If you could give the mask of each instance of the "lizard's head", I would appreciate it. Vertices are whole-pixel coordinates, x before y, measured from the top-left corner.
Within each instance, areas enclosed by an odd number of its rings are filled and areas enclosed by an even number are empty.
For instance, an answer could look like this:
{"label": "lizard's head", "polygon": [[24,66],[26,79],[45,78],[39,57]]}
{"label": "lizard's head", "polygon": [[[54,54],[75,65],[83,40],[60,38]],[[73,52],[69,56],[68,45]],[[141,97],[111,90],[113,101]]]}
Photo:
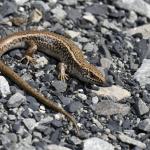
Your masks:
{"label": "lizard's head", "polygon": [[94,65],[90,64],[88,64],[88,67],[84,67],[82,70],[82,75],[84,79],[84,81],[92,84],[101,85],[101,86],[106,84],[106,79],[104,75],[100,72],[101,71],[97,69]]}

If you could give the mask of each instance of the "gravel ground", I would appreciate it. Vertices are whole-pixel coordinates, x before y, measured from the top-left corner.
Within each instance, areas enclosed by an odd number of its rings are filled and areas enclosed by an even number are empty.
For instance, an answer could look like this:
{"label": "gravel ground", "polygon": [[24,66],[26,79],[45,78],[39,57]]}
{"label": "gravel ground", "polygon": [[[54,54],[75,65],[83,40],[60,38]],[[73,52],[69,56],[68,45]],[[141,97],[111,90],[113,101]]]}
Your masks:
{"label": "gravel ground", "polygon": [[25,49],[16,49],[4,55],[3,60],[16,72],[31,85],[40,91],[44,95],[58,103],[75,117],[80,128],[80,135],[76,136],[74,128],[63,115],[47,108],[40,103],[33,97],[26,93],[10,80],[2,74],[0,74],[0,149],[5,150],[100,150],[150,150],[150,60],[150,23],[150,4],[149,0],[114,0],[26,0],[0,0],[0,34],[2,38],[13,32],[31,29],[46,30],[58,33],[70,38],[81,48],[87,60],[98,67],[106,76],[112,85],[109,87],[101,87],[94,85],[88,85],[72,77],[66,82],[58,80],[57,60],[49,57],[39,52],[35,55],[37,64],[33,65],[27,65],[23,62],[18,61],[24,56]]}

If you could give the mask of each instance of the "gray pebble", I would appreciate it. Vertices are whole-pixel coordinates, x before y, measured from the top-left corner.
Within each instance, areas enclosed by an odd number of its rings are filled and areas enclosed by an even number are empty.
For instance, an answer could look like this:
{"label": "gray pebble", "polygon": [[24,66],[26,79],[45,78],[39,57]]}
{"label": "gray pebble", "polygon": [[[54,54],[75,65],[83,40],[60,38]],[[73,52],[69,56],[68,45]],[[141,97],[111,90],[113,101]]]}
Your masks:
{"label": "gray pebble", "polygon": [[82,103],[78,102],[74,102],[70,103],[70,104],[66,106],[66,108],[69,112],[73,112],[71,113],[75,112],[81,108],[82,108]]}
{"label": "gray pebble", "polygon": [[99,138],[93,137],[91,138],[90,138],[84,141],[84,146],[83,150],[114,150],[114,146],[111,144]]}
{"label": "gray pebble", "polygon": [[150,132],[150,119],[146,118],[148,119],[144,119],[143,121],[140,121],[139,125],[138,123],[138,128],[144,131],[149,132]]}
{"label": "gray pebble", "polygon": [[36,125],[36,123],[35,119],[31,118],[27,118],[23,120],[23,122],[29,131],[32,131]]}
{"label": "gray pebble", "polygon": [[60,93],[61,92],[65,92],[67,88],[67,84],[63,81],[55,81],[51,83],[52,85],[56,90],[56,91]]}
{"label": "gray pebble", "polygon": [[26,102],[26,97],[21,94],[22,93],[17,93],[13,95],[12,95],[8,101],[7,106],[10,108],[14,108],[19,107],[22,103]]}

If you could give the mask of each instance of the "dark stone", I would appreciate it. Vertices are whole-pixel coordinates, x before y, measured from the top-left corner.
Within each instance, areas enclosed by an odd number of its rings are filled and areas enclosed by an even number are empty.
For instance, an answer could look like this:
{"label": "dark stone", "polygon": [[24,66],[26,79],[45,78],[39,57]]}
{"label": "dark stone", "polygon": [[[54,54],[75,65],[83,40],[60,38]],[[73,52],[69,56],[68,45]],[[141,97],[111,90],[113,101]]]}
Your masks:
{"label": "dark stone", "polygon": [[66,83],[62,81],[56,81],[58,80],[55,81],[51,83],[52,85],[58,93],[65,92],[67,88],[67,84]]}
{"label": "dark stone", "polygon": [[45,75],[42,79],[43,82],[47,82],[55,80],[54,79],[54,75],[51,73],[47,74],[45,74]]}
{"label": "dark stone", "polygon": [[28,118],[30,114],[29,109],[28,108],[24,110],[21,115],[25,118]]}
{"label": "dark stone", "polygon": [[29,106],[32,110],[37,111],[39,109],[40,105],[40,102],[39,104],[35,98],[31,96],[27,96],[27,101],[29,104]]}
{"label": "dark stone", "polygon": [[73,99],[69,97],[65,97],[62,95],[60,96],[58,96],[60,101],[64,104],[62,105],[68,105],[72,100],[73,102]]}
{"label": "dark stone", "polygon": [[34,113],[35,120],[38,122],[41,120],[42,114],[37,112],[38,113]]}
{"label": "dark stone", "polygon": [[63,126],[62,121],[58,120],[54,119],[56,120],[52,120],[51,123],[51,125],[54,127],[59,128]]}
{"label": "dark stone", "polygon": [[17,5],[12,1],[13,2],[9,1],[4,1],[3,5],[0,7],[0,15],[3,17],[5,17],[16,12],[17,10]]}
{"label": "dark stone", "polygon": [[72,113],[77,111],[78,110],[83,107],[82,104],[83,103],[77,102],[71,102],[70,104],[65,107],[68,111]]}
{"label": "dark stone", "polygon": [[108,9],[106,5],[93,4],[95,5],[88,6],[86,9],[86,11],[92,13],[94,15],[106,16],[108,13]]}
{"label": "dark stone", "polygon": [[150,57],[150,48],[149,44],[150,44],[149,40],[144,39],[140,40],[137,44],[136,42],[135,49],[137,53],[140,58],[140,62],[142,62],[142,60],[147,58],[148,60]]}
{"label": "dark stone", "polygon": [[132,124],[130,120],[129,119],[125,119],[127,120],[124,120],[122,125],[123,129],[128,130],[132,129]]}
{"label": "dark stone", "polygon": [[72,21],[77,21],[77,19],[78,19],[82,16],[81,11],[77,9],[72,8],[68,10],[67,9],[67,14],[68,18],[74,20]]}
{"label": "dark stone", "polygon": [[146,90],[149,91],[150,91],[150,84],[146,84],[145,87]]}
{"label": "dark stone", "polygon": [[33,1],[35,2],[31,3],[32,7],[36,8],[44,13],[48,12],[50,9],[49,5],[46,3],[42,1]]}
{"label": "dark stone", "polygon": [[12,57],[20,60],[22,57],[22,52],[21,54],[20,50],[13,50],[11,51],[10,51],[9,55]]}
{"label": "dark stone", "polygon": [[120,125],[119,126],[119,121],[110,120],[108,123],[107,128],[108,128],[113,132],[121,131],[122,129]]}
{"label": "dark stone", "polygon": [[22,122],[19,121],[15,122],[12,126],[13,132],[17,133],[15,132],[19,131],[21,124],[21,123]]}
{"label": "dark stone", "polygon": [[144,91],[142,95],[143,97],[142,98],[144,102],[145,102],[149,104],[150,102],[150,94],[145,92]]}
{"label": "dark stone", "polygon": [[54,130],[56,131],[52,133],[50,137],[51,141],[56,144],[59,144],[61,133],[59,129],[58,130]]}

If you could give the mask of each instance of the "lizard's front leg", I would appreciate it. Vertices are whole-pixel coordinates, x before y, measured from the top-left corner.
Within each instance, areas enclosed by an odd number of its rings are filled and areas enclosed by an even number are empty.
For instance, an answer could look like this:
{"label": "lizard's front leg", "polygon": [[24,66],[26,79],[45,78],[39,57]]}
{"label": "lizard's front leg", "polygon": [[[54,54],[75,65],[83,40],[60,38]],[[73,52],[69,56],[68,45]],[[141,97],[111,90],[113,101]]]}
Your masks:
{"label": "lizard's front leg", "polygon": [[67,80],[68,80],[68,75],[66,73],[67,65],[66,64],[61,62],[61,63],[58,64],[59,73],[58,77],[59,79],[64,81]]}
{"label": "lizard's front leg", "polygon": [[37,46],[35,42],[31,40],[32,41],[26,41],[27,45],[28,43],[28,48],[25,53],[25,55],[21,60],[22,62],[25,58],[27,61],[27,66],[30,62],[34,64],[36,63],[36,62],[33,57],[33,55],[37,50]]}

